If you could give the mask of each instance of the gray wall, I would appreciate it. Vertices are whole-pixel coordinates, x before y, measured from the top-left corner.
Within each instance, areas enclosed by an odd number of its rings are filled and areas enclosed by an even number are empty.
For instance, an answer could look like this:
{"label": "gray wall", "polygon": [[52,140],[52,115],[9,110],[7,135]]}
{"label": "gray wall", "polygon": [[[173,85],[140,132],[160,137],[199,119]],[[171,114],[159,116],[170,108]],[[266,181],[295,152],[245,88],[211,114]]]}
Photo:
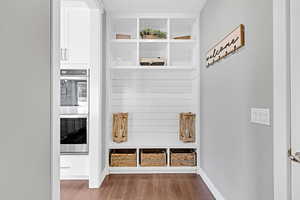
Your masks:
{"label": "gray wall", "polygon": [[[254,124],[250,124],[250,107],[272,108],[272,96],[273,92],[272,75],[272,0],[208,0],[201,14],[201,58],[202,62],[201,73],[201,166],[215,185],[228,200],[273,200],[273,170],[272,166],[273,144],[272,127]],[[240,24],[244,24],[246,28],[246,46],[233,55],[219,62],[207,69],[205,65],[206,52],[217,42]]]}
{"label": "gray wall", "polygon": [[1,137],[0,142],[0,199],[19,200],[50,200],[50,27],[50,0],[28,0],[24,1],[14,0],[2,0],[0,8],[0,56],[1,70],[0,89],[1,93],[0,108]]}

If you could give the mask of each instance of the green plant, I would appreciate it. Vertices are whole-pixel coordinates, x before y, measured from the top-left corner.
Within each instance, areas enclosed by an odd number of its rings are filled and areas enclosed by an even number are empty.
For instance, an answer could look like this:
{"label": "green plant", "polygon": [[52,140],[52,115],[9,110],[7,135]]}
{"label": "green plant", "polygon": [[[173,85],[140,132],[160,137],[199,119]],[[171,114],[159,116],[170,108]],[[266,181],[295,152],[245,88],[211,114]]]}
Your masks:
{"label": "green plant", "polygon": [[145,37],[143,36],[150,35],[154,35],[158,37],[158,38],[165,39],[167,38],[167,36],[166,32],[163,32],[159,30],[149,29],[151,28],[147,28],[145,29],[141,31],[140,30],[140,35],[143,39]]}

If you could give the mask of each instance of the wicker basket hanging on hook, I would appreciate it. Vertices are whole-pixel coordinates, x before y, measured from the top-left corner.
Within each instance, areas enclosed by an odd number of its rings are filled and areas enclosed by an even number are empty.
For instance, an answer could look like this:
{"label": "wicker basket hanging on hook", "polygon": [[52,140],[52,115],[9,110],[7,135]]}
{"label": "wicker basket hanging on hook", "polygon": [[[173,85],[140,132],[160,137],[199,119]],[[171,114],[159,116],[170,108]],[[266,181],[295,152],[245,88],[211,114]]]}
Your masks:
{"label": "wicker basket hanging on hook", "polygon": [[117,113],[113,114],[113,127],[112,132],[113,142],[119,143],[126,142],[127,142],[128,138],[128,113]]}
{"label": "wicker basket hanging on hook", "polygon": [[180,136],[180,140],[184,142],[195,142],[195,121],[196,115],[190,112],[188,113],[180,113],[180,125],[179,129]]}

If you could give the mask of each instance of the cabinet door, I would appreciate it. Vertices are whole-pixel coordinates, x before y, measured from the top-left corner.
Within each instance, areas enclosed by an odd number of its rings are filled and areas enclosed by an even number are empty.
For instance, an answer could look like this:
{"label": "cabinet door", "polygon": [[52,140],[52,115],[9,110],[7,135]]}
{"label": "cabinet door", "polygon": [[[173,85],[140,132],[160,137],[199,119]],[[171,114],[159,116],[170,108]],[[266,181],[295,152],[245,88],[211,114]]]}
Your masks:
{"label": "cabinet door", "polygon": [[67,40],[67,16],[66,7],[61,6],[60,21],[60,43],[61,59],[61,63],[66,63],[66,58]]}
{"label": "cabinet door", "polygon": [[67,8],[66,15],[67,18],[66,23],[67,23],[66,28],[67,35],[66,36],[67,50],[66,55],[66,59],[68,63],[72,65],[73,64],[77,65],[78,64],[88,65],[89,63],[90,48],[89,41],[90,36],[89,34],[90,30],[89,21],[89,13],[88,9],[78,8]]}

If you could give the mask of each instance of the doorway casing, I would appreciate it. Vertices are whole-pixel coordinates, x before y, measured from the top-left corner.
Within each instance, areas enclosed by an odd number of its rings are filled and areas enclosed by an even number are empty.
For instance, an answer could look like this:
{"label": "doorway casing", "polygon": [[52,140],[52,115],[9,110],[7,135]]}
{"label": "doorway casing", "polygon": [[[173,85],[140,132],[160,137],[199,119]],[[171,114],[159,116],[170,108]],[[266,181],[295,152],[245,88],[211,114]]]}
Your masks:
{"label": "doorway casing", "polygon": [[273,137],[273,156],[274,200],[291,200],[290,183],[290,163],[288,157],[288,150],[290,146],[290,24],[290,0],[273,0],[273,102],[274,107],[273,116],[273,124],[274,128]]}
{"label": "doorway casing", "polygon": [[[51,41],[49,41],[51,44],[51,102],[51,200],[60,200],[60,142],[59,109],[60,99],[58,94],[60,94],[60,30],[60,4],[61,0],[50,0],[51,8]],[[92,10],[96,14],[92,16],[95,23],[99,22],[99,26],[101,29],[101,15],[104,11],[101,1],[95,0],[73,0],[76,1],[85,1]],[[93,46],[94,50],[102,50],[98,48],[100,45],[98,46]],[[92,181],[92,187],[95,187],[97,181]],[[101,54],[97,54],[100,58],[98,61],[102,59],[101,58]],[[98,162],[94,158],[91,162]],[[98,39],[102,37],[100,34],[97,38]],[[100,176],[100,170],[98,175]],[[98,141],[99,143],[102,141]]]}

